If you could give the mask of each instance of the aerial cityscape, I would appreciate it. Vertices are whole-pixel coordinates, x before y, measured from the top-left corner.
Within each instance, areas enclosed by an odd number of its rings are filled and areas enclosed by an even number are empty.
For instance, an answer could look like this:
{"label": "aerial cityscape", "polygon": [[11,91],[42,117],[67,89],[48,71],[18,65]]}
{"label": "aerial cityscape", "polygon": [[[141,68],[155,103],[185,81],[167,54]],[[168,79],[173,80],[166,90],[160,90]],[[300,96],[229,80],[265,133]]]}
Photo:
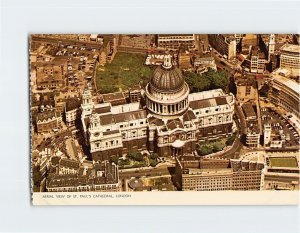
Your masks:
{"label": "aerial cityscape", "polygon": [[299,190],[300,167],[299,158],[300,108],[300,34],[76,34],[31,34],[29,40],[30,76],[31,148],[32,192],[124,192],[147,191],[206,191]]}

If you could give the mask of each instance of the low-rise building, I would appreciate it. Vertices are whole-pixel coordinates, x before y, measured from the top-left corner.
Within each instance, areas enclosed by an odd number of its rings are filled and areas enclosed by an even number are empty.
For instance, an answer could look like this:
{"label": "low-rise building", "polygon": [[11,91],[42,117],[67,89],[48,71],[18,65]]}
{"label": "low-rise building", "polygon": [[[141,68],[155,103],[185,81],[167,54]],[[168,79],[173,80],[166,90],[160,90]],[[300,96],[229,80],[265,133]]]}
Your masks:
{"label": "low-rise building", "polygon": [[262,171],[264,167],[264,164],[256,161],[240,160],[236,160],[204,158],[192,156],[181,156],[176,158],[176,169],[175,167],[176,184],[181,191],[212,191],[235,190],[260,190],[262,185]]}
{"label": "low-rise building", "polygon": [[292,153],[284,152],[282,153],[274,153],[266,155],[266,163],[267,165],[264,174],[264,190],[299,190],[299,181],[300,177],[299,162],[299,152],[294,154]]}
{"label": "low-rise building", "polygon": [[258,95],[257,85],[256,81],[252,78],[252,80],[250,77],[247,77],[243,78],[237,78],[235,81],[237,89],[236,100],[242,103],[244,103],[250,101],[254,101],[257,99]]}
{"label": "low-rise building", "polygon": [[[47,180],[46,187],[47,192],[82,192],[87,191],[110,192],[116,192],[120,191],[120,182],[118,174],[118,167],[113,163],[106,161],[89,165],[83,164],[73,160],[58,158],[58,163],[56,160],[56,165],[54,164],[51,166],[58,166],[58,172],[50,173]],[[55,160],[51,161],[51,162],[55,163]]]}
{"label": "low-rise building", "polygon": [[61,127],[61,123],[62,119],[61,115],[57,112],[55,110],[48,110],[41,112],[37,113],[36,121],[37,131],[39,133],[48,133],[56,129],[56,130]]}
{"label": "low-rise building", "polygon": [[186,48],[182,46],[183,47],[180,47],[178,55],[178,65],[181,70],[187,70],[191,68],[192,67],[191,62],[191,56],[187,48]]}
{"label": "low-rise building", "polygon": [[236,45],[237,47],[236,39],[234,35],[235,34],[209,34],[208,37],[209,42],[211,46],[221,54],[225,56],[226,58],[231,59],[235,57],[236,57]]}
{"label": "low-rise building", "polygon": [[78,161],[64,158],[61,158],[58,165],[59,168],[58,173],[59,175],[72,174],[78,174],[78,172],[80,164]]}
{"label": "low-rise building", "polygon": [[79,99],[75,98],[71,98],[66,100],[65,110],[66,124],[68,126],[74,126],[77,119],[80,119],[80,106],[81,104]]}
{"label": "low-rise building", "polygon": [[267,148],[275,149],[276,148],[281,148],[284,146],[286,139],[286,135],[285,135],[283,130],[281,129],[276,129],[275,126],[272,130],[271,124],[265,124],[264,127],[264,146]]}
{"label": "low-rise building", "polygon": [[260,131],[259,129],[257,120],[255,121],[248,121],[247,124],[246,142],[246,143],[248,147],[256,148],[259,147],[260,143]]}
{"label": "low-rise building", "polygon": [[198,55],[193,56],[192,61],[193,66],[196,72],[199,73],[203,73],[208,71],[208,69],[218,70],[217,69],[217,68],[214,57],[210,55],[212,54],[210,53],[206,54]]}
{"label": "low-rise building", "polygon": [[252,104],[248,103],[246,103],[242,105],[242,107],[244,114],[246,122],[247,129],[246,132],[246,142],[247,146],[252,147],[252,148],[259,147],[260,143],[260,130],[258,124],[258,120],[256,112]]}
{"label": "low-rise building", "polygon": [[36,82],[37,88],[44,89],[54,89],[63,88],[65,85],[65,77],[64,66],[62,65],[55,65],[50,63],[46,63],[41,66],[37,66],[36,69],[37,70],[36,75]]}
{"label": "low-rise building", "polygon": [[280,50],[280,68],[285,68],[290,70],[292,74],[293,77],[298,77],[299,79],[300,73],[300,45],[286,44],[282,46]]}
{"label": "low-rise building", "polygon": [[264,73],[268,60],[264,52],[262,52],[258,46],[250,46],[248,55],[247,55],[242,64],[242,65],[244,68],[244,70],[251,73],[260,74]]}
{"label": "low-rise building", "polygon": [[179,49],[180,46],[185,46],[189,48],[189,49],[193,49],[195,46],[195,35],[191,34],[159,34],[157,37],[157,46],[161,48],[170,49]]}
{"label": "low-rise building", "polygon": [[270,89],[268,93],[268,97],[271,103],[282,108],[286,111],[295,114],[299,119],[300,117],[300,84],[297,82],[284,76],[283,73],[278,70],[272,73],[272,78],[270,84]]}
{"label": "low-rise building", "polygon": [[126,104],[126,100],[123,92],[117,92],[113,93],[103,94],[102,97],[104,103],[109,103],[113,106],[118,105]]}

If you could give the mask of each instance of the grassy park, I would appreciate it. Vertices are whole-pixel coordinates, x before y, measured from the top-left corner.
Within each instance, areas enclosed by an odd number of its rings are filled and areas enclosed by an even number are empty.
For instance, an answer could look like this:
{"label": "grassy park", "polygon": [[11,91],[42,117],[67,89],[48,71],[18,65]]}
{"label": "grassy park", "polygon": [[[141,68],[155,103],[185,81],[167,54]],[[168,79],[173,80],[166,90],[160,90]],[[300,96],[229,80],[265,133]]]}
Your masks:
{"label": "grassy park", "polygon": [[96,73],[96,81],[97,89],[102,93],[107,93],[119,91],[120,89],[125,90],[132,86],[137,84],[141,81],[146,83],[153,73],[151,67],[144,65],[145,56],[141,54],[135,54],[118,52],[115,56],[113,60],[110,64],[107,64],[103,67],[98,66]]}

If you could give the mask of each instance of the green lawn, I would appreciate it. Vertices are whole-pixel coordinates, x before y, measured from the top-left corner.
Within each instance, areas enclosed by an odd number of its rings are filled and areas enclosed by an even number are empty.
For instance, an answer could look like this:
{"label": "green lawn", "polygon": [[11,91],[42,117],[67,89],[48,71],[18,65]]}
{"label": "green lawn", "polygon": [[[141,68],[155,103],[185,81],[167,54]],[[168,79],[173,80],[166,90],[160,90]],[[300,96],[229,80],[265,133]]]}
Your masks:
{"label": "green lawn", "polygon": [[119,91],[119,89],[125,90],[132,86],[137,84],[141,81],[146,82],[148,81],[152,74],[152,69],[148,66],[144,65],[145,57],[144,55],[138,54],[124,53],[118,52],[113,59],[112,63],[107,64],[103,67],[98,67],[96,74],[96,81],[97,89],[102,93],[106,93]]}
{"label": "green lawn", "polygon": [[297,161],[296,158],[290,157],[284,157],[276,158],[274,157],[272,158],[273,157],[269,158],[270,163],[271,167],[298,167]]}

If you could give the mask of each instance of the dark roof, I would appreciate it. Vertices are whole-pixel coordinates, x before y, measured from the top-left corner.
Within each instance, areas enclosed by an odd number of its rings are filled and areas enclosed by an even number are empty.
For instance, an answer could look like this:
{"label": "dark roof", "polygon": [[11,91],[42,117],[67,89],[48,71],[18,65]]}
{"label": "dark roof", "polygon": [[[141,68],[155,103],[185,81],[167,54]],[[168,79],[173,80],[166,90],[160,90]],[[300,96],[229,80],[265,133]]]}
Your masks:
{"label": "dark roof", "polygon": [[104,102],[108,102],[122,99],[125,99],[124,94],[121,92],[115,92],[117,93],[112,93],[104,94],[102,95],[103,99]]}
{"label": "dark roof", "polygon": [[115,122],[117,123],[121,122],[125,122],[139,119],[143,119],[147,118],[147,111],[145,110],[138,110],[136,111],[130,112],[126,112],[114,115]]}
{"label": "dark roof", "polygon": [[101,125],[106,125],[115,123],[126,122],[139,119],[144,119],[147,117],[147,113],[146,110],[138,110],[136,111],[130,112],[126,112],[113,115],[112,114],[104,115],[100,116],[100,121]]}
{"label": "dark roof", "polygon": [[227,99],[226,97],[216,97],[215,100],[216,100],[216,104],[219,105],[223,105],[228,104]]}
{"label": "dark roof", "polygon": [[107,131],[103,132],[104,137],[106,135],[116,134],[120,132],[119,130],[110,130],[112,131]]}
{"label": "dark roof", "polygon": [[94,111],[99,114],[106,113],[111,111],[111,107],[110,106],[107,106],[103,107],[95,108]]}
{"label": "dark roof", "polygon": [[245,77],[247,78],[241,78],[236,80],[236,85],[239,86],[253,86],[255,89],[256,85],[256,80],[254,80],[254,79],[250,77]]}
{"label": "dark roof", "polygon": [[203,100],[200,100],[190,101],[190,107],[193,109],[199,109],[204,108],[211,107],[211,104],[209,100],[207,99]]}
{"label": "dark roof", "polygon": [[57,117],[58,115],[55,110],[46,110],[46,111],[38,113],[37,114],[37,119],[35,120],[39,121],[42,121],[52,119],[53,117]]}
{"label": "dark roof", "polygon": [[76,109],[80,107],[80,103],[79,99],[75,98],[70,98],[66,100],[66,111],[70,111]]}
{"label": "dark roof", "polygon": [[72,160],[63,158],[63,159],[60,160],[59,166],[67,167],[77,169],[79,168],[79,162],[77,161]]}
{"label": "dark roof", "polygon": [[61,158],[62,157],[57,156],[53,156],[51,159],[51,164],[54,166],[58,165]]}
{"label": "dark roof", "polygon": [[178,128],[184,128],[184,127],[181,121],[179,120],[181,119],[175,118],[177,119],[169,120],[168,120],[167,124],[167,128],[171,130]]}
{"label": "dark roof", "polygon": [[57,187],[68,187],[77,186],[78,184],[78,180],[77,176],[72,174],[62,175],[56,175],[56,174],[48,177],[48,184],[47,186],[52,188]]}
{"label": "dark roof", "polygon": [[256,117],[256,114],[252,105],[253,104],[246,103],[242,105],[242,108],[246,117],[246,118],[251,117]]}
{"label": "dark roof", "polygon": [[[47,183],[47,187],[51,188],[60,187],[72,187],[76,188],[76,187],[81,185],[104,184],[111,184],[118,183],[118,175],[117,166],[114,164],[107,161],[103,161],[103,162],[95,164],[93,169],[88,169],[87,174],[88,175],[83,175],[84,168],[80,166],[78,175],[74,174],[64,174],[62,175],[50,173],[48,177]],[[94,176],[96,171],[96,175],[97,175],[97,171],[101,171],[103,172],[102,176]]]}
{"label": "dark roof", "polygon": [[154,71],[152,79],[150,81],[150,87],[156,90],[163,91],[176,91],[182,89],[184,85],[184,80],[181,72],[177,67],[173,66],[172,68],[168,69],[163,68],[162,66],[158,66]]}
{"label": "dark roof", "polygon": [[109,115],[103,115],[99,117],[100,119],[100,124],[102,125],[106,125],[110,124],[115,123],[114,120],[113,115],[111,114],[107,114]]}
{"label": "dark roof", "polygon": [[191,121],[192,119],[196,119],[196,117],[193,111],[189,110],[183,115],[183,120],[186,121]]}
{"label": "dark roof", "polygon": [[149,124],[154,124],[152,125],[160,126],[164,125],[164,123],[161,119],[153,117],[154,116],[149,117],[148,120]]}
{"label": "dark roof", "polygon": [[217,97],[208,99],[198,100],[190,101],[190,104],[189,104],[192,109],[199,109],[203,108],[214,107],[216,106],[228,104],[228,102],[226,96],[221,96],[223,97]]}

